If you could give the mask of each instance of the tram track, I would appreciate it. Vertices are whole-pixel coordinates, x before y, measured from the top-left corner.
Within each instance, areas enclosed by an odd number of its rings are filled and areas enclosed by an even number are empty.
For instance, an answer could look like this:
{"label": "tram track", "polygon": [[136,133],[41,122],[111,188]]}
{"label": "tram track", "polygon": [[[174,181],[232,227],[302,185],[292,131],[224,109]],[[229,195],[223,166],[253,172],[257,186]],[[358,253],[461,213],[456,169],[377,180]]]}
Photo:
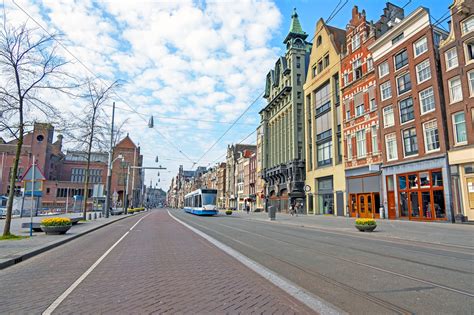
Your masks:
{"label": "tram track", "polygon": [[[238,240],[230,238],[225,234],[209,228],[194,221],[191,222],[186,220],[188,224],[200,227],[203,231],[211,232],[219,235],[243,246],[265,255],[270,258],[292,267],[293,268],[310,275],[313,277],[323,281],[350,293],[374,303],[385,309],[393,312],[396,314],[414,314],[413,312],[390,302],[379,298],[336,280],[330,278],[318,272],[306,269],[305,267],[290,261],[276,256],[266,251]],[[229,227],[227,225],[219,224],[218,225]]]}
{"label": "tram track", "polygon": [[[333,259],[356,265],[401,278],[431,286],[465,296],[472,298],[474,297],[474,293],[469,292],[464,290],[455,288],[445,285],[413,276],[389,270],[368,264],[354,261],[331,254],[321,250],[316,249],[293,242],[273,238],[251,231],[220,223],[212,222],[225,228],[234,230],[243,233],[252,234],[256,236],[264,238],[274,242],[278,242],[289,245],[292,247],[299,246],[309,251],[329,257]],[[292,266],[295,265],[305,272],[312,273],[316,273],[313,271],[309,271],[305,269],[297,264],[275,256],[272,254],[237,240],[231,239],[231,240],[265,254],[273,258]],[[348,290],[355,290],[364,296],[371,297],[369,300],[376,299],[381,303],[391,303],[386,301],[385,301],[339,282],[336,280],[328,278],[325,276],[320,274],[317,276],[323,279],[328,280],[335,284],[338,284]],[[191,224],[199,225],[200,227],[228,238],[225,234],[218,232],[207,227],[192,221]],[[202,218],[197,218],[198,220],[202,220]],[[442,269],[445,267],[439,267]]]}

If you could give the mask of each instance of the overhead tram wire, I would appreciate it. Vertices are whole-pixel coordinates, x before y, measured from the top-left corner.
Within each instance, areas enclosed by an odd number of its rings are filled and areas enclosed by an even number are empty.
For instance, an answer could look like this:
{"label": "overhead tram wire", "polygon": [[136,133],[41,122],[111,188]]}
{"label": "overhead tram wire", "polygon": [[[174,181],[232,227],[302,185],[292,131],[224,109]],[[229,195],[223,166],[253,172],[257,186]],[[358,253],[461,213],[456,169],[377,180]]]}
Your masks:
{"label": "overhead tram wire", "polygon": [[261,92],[245,110],[241,114],[223,134],[207,149],[204,153],[195,163],[197,165],[207,153],[209,153],[220,141],[235,125],[250,109],[263,95],[263,92]]}
{"label": "overhead tram wire", "polygon": [[[235,144],[241,144],[247,139],[255,133],[257,132],[256,128],[254,131],[249,134],[244,138],[237,143]],[[211,162],[211,164],[215,163],[219,160],[226,156],[227,152],[217,158]]]}
{"label": "overhead tram wire", "polygon": [[[90,73],[103,84],[107,85],[107,82],[100,77],[94,72],[83,62],[76,56],[59,40],[55,37],[44,27],[34,18],[21,6],[13,0],[11,0],[15,6],[16,6],[36,24],[45,32],[50,36],[69,54],[76,60]],[[167,142],[189,161],[193,162],[186,154],[173,143],[164,136],[161,132],[154,128],[152,129],[156,132]],[[147,119],[143,117],[126,101],[119,95],[117,93],[117,98],[127,105],[131,110],[144,120],[145,123],[148,123]]]}

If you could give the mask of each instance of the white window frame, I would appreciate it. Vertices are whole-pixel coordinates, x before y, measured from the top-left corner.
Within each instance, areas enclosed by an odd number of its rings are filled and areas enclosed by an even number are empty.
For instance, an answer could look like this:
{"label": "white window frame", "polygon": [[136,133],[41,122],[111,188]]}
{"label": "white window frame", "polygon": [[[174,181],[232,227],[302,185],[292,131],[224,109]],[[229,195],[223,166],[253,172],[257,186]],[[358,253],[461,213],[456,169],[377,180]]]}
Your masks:
{"label": "white window frame", "polygon": [[[403,130],[401,130],[401,140],[404,158],[406,158],[415,157],[419,155],[420,147],[419,148],[418,138],[416,132],[416,127],[413,126]],[[409,155],[407,155],[405,145],[406,145],[405,140],[404,133],[408,131],[409,132],[414,129],[415,129],[415,135],[417,150],[417,152]],[[411,146],[411,143],[410,144]]]}
{"label": "white window frame", "polygon": [[473,47],[474,47],[474,38],[471,38],[467,40],[464,42],[465,63],[466,65],[469,64],[474,63],[474,55],[472,59],[469,58],[469,54],[468,47],[469,45],[473,45]]}
{"label": "white window frame", "polygon": [[[391,98],[393,96],[391,86],[391,81],[389,80],[381,84],[380,85],[380,90],[381,100],[384,101]],[[384,89],[387,85],[390,89],[390,95],[385,98],[384,97],[384,92],[383,94]]]}
{"label": "white window frame", "polygon": [[[427,59],[423,61],[416,65],[416,71],[417,83],[420,84],[429,80],[432,78],[430,63],[429,59]],[[424,70],[427,69],[429,70],[429,76],[423,79],[420,78],[420,72]],[[427,68],[425,65],[426,63],[427,64]],[[421,68],[423,66],[424,66],[426,67]]]}
{"label": "white window frame", "polygon": [[[448,80],[448,91],[449,95],[450,103],[451,104],[459,102],[463,100],[462,87],[460,76],[456,76]],[[456,86],[459,87],[460,95],[461,95],[460,99],[453,99],[452,86],[452,82],[456,80],[460,83]]]}
{"label": "white window frame", "polygon": [[[361,43],[361,38],[359,33],[356,33],[352,38],[351,43],[352,41],[352,51],[354,51],[358,49],[359,47],[360,49]],[[357,44],[357,45],[354,44],[358,43]],[[357,42],[356,40],[357,38]]]}
{"label": "white window frame", "polygon": [[371,132],[372,150],[372,154],[375,154],[379,152],[378,148],[378,144],[377,125],[373,125],[372,127],[371,125]]}
{"label": "white window frame", "polygon": [[[436,105],[434,97],[434,90],[432,86],[429,87],[419,92],[419,99],[420,111],[421,115],[422,115],[435,111],[436,107]],[[426,97],[424,98],[422,97],[422,93],[426,92],[431,89],[431,97],[433,100],[433,108],[429,110],[425,111],[423,106],[422,99],[426,99]]]}
{"label": "white window frame", "polygon": [[[459,63],[457,51],[457,47],[453,47],[445,52],[445,57],[446,71],[448,71],[459,66]],[[450,59],[449,53],[451,53],[454,52],[455,54],[455,58],[451,56],[451,58]],[[450,66],[450,61],[453,61],[451,60],[455,60],[455,64],[454,64]]]}
{"label": "white window frame", "polygon": [[[466,116],[464,111],[460,111],[452,114],[453,132],[453,136],[455,144],[456,145],[463,145],[467,144],[467,131],[466,120]],[[463,114],[464,116],[464,124],[466,131],[466,140],[464,141],[458,141],[457,136],[457,125],[455,121],[455,116],[459,114]]]}
{"label": "white window frame", "polygon": [[373,70],[374,66],[373,68],[373,59],[372,57],[368,57],[367,60],[367,71],[369,71]]}
{"label": "white window frame", "polygon": [[[386,149],[387,161],[393,161],[398,160],[398,155],[397,140],[396,135],[395,133],[391,133],[386,135],[385,136],[385,145]],[[392,158],[388,158],[390,157],[389,150],[389,140],[390,138],[390,143],[393,143],[393,156]]]}
{"label": "white window frame", "polygon": [[[423,37],[413,44],[414,57],[416,58],[417,57],[428,51],[428,42],[426,37]],[[417,52],[417,45],[421,43],[423,41],[424,41],[424,45],[422,47],[424,46],[424,50],[418,53]]]}
{"label": "white window frame", "polygon": [[376,99],[374,98],[373,98],[369,100],[370,108],[371,111],[376,109],[377,107],[376,103]]}
{"label": "white window frame", "polygon": [[[398,96],[402,95],[411,91],[413,87],[413,85],[411,81],[411,77],[409,72],[406,72],[396,77],[396,82],[397,94]],[[410,88],[405,90],[401,92],[400,91],[399,79],[404,78],[407,74],[410,81]],[[404,80],[404,84],[406,87],[406,83]]]}
{"label": "white window frame", "polygon": [[[393,105],[388,105],[390,106],[385,106],[383,109],[383,124],[385,128],[394,126],[395,124],[395,116],[394,109]],[[388,124],[386,118],[387,112],[390,107],[391,111],[391,114],[392,120],[391,124]]]}
{"label": "white window frame", "polygon": [[[470,33],[474,31],[474,16],[471,15],[471,16],[464,20],[460,22],[461,26],[461,31],[463,36],[464,35]],[[468,21],[470,26],[471,24],[473,29],[465,31],[465,26]]]}
{"label": "white window frame", "polygon": [[356,142],[357,158],[359,159],[361,158],[365,158],[367,154],[366,132],[364,128],[363,129],[356,132]]}
{"label": "white window frame", "polygon": [[[361,116],[365,114],[365,107],[363,103],[356,106],[356,114],[355,116],[357,117]],[[357,109],[362,108],[362,112],[358,112],[360,111]]]}
{"label": "white window frame", "polygon": [[[472,70],[467,72],[467,79],[470,95],[470,97],[474,97],[474,70]],[[472,74],[472,79],[471,77]]]}
{"label": "white window frame", "polygon": [[[388,61],[385,61],[378,66],[379,78],[381,78],[389,74],[389,66]],[[381,71],[384,69],[386,69],[386,72]]]}
{"label": "white window frame", "polygon": [[348,160],[352,160],[352,135],[348,135],[346,138],[347,150],[347,158]]}
{"label": "white window frame", "polygon": [[[423,125],[423,134],[425,147],[425,151],[426,153],[430,153],[440,151],[440,143],[439,136],[440,138],[439,130],[436,119],[435,119],[422,124]],[[429,124],[433,124],[434,123],[436,127],[436,128],[438,131],[438,148],[430,150],[428,149],[428,145],[427,128],[426,126]]]}

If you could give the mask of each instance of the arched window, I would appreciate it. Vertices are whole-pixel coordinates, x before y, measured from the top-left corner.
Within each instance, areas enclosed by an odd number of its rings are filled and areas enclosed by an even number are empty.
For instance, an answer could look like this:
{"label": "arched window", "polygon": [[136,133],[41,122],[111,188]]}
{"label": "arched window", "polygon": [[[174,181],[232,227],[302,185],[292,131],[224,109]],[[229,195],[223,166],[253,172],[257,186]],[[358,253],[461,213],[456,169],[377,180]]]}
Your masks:
{"label": "arched window", "polygon": [[321,45],[322,41],[321,35],[319,36],[318,37],[316,42],[316,46],[319,47]]}

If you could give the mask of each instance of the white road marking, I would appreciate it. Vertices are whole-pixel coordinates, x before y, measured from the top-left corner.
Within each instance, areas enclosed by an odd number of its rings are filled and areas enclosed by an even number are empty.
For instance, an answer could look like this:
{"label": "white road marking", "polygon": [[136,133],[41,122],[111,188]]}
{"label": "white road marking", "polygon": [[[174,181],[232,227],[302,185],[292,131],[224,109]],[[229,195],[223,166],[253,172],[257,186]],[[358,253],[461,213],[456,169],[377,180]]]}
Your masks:
{"label": "white road marking", "polygon": [[89,269],[85,272],[65,291],[41,314],[48,315],[52,314],[57,307],[65,300],[82,281],[97,267],[100,263],[129,233],[139,223],[146,217],[152,213],[149,213],[143,217],[138,220],[126,233],[107,250]]}
{"label": "white road marking", "polygon": [[269,269],[245,256],[242,254],[212,237],[182,221],[174,216],[168,210],[168,213],[172,218],[192,231],[205,239],[240,262],[284,291],[320,314],[347,314],[347,313],[328,302],[323,300],[288,280],[282,277]]}

